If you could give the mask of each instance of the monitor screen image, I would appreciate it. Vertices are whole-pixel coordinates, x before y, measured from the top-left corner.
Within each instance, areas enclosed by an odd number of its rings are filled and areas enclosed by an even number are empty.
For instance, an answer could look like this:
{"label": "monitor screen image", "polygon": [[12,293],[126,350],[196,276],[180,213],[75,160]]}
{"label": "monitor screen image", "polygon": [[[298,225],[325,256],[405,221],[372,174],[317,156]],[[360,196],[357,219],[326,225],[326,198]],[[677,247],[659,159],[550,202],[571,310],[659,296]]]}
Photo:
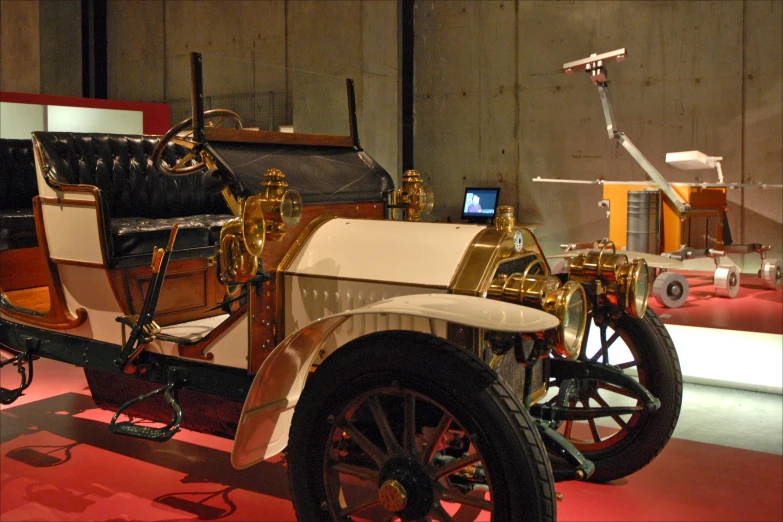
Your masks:
{"label": "monitor screen image", "polygon": [[481,220],[494,218],[498,200],[499,188],[470,188],[466,188],[465,197],[463,202],[462,219],[479,219]]}

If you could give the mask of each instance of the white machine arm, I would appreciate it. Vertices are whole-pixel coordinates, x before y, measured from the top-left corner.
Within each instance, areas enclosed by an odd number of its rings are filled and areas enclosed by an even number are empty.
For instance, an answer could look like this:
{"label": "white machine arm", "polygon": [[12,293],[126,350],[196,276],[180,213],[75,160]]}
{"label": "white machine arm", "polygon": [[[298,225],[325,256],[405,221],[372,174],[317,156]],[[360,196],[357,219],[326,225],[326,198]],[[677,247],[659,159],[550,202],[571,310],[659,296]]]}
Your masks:
{"label": "white machine arm", "polygon": [[616,124],[608,90],[608,82],[604,62],[611,61],[623,61],[627,54],[624,47],[601,55],[593,54],[587,58],[563,64],[563,71],[567,74],[571,74],[575,71],[582,70],[590,73],[592,82],[597,86],[603,109],[608,137],[617,140],[677,208],[681,215],[690,211],[690,205],[678,194],[672,188],[662,175],[646,158],[625,134],[619,131]]}

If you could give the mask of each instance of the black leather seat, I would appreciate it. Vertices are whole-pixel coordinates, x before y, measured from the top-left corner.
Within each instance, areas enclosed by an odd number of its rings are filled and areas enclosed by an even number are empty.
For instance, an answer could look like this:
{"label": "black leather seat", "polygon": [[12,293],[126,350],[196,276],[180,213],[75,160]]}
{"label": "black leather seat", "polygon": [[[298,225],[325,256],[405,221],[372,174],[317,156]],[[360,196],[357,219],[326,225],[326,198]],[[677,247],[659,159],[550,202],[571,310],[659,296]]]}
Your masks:
{"label": "black leather seat", "polygon": [[[40,143],[44,161],[49,167],[45,180],[52,186],[87,184],[100,188],[102,208],[107,219],[104,227],[111,267],[136,266],[150,262],[153,245],[161,247],[166,244],[173,224],[178,222],[179,230],[173,256],[174,260],[213,255],[221,226],[232,216],[220,195],[207,192],[202,185],[200,176],[171,177],[160,174],[152,165],[152,153],[159,136],[133,136],[102,134],[50,133],[37,132],[33,135]],[[188,149],[176,144],[169,144],[164,154],[164,161],[171,165],[187,154]]]}
{"label": "black leather seat", "polygon": [[0,251],[20,248],[37,247],[37,239],[32,207],[32,200],[38,193],[32,143],[30,139],[0,139]]}

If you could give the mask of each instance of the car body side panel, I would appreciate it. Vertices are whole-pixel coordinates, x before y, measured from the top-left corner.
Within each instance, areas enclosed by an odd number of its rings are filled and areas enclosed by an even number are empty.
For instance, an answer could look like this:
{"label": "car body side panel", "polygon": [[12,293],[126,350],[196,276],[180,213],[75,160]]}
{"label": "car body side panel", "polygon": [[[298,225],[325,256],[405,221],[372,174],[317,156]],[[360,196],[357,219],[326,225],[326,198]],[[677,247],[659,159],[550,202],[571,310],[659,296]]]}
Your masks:
{"label": "car body side panel", "polygon": [[311,367],[319,353],[337,329],[357,316],[374,315],[386,317],[389,322],[396,320],[387,316],[409,316],[426,319],[435,331],[429,332],[437,337],[438,323],[446,322],[505,332],[538,332],[556,327],[560,324],[556,317],[541,311],[504,302],[475,297],[449,294],[421,294],[396,297],[318,319],[289,335],[266,359],[257,373],[244,404],[232,452],[232,464],[240,470],[275,455],[285,448],[294,408],[301,394]]}

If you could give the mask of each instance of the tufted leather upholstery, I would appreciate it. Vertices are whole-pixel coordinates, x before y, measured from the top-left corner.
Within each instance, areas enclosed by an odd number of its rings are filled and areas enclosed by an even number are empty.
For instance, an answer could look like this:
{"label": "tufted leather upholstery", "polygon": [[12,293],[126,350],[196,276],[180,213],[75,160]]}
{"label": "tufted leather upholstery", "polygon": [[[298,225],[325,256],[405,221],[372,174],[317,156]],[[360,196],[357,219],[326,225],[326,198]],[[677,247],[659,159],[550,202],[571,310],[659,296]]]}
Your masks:
{"label": "tufted leather upholstery", "polygon": [[32,199],[38,194],[34,159],[31,139],[0,139],[0,250],[33,247],[37,245],[36,231],[32,208]]}
{"label": "tufted leather upholstery", "polygon": [[[208,193],[202,185],[200,176],[171,177],[160,174],[152,164],[152,153],[159,136],[59,133],[37,132],[33,134],[40,143],[44,161],[48,165],[47,182],[52,186],[82,184],[93,185],[100,189],[104,212],[109,222],[106,226],[110,232],[111,244],[107,245],[112,266],[125,266],[149,262],[153,245],[162,246],[166,243],[173,223],[180,222],[180,230],[175,244],[176,258],[189,257],[181,251],[190,251],[195,257],[211,253],[222,224],[232,217],[220,195]],[[170,143],[164,154],[164,161],[170,165],[189,152],[185,147]]]}

